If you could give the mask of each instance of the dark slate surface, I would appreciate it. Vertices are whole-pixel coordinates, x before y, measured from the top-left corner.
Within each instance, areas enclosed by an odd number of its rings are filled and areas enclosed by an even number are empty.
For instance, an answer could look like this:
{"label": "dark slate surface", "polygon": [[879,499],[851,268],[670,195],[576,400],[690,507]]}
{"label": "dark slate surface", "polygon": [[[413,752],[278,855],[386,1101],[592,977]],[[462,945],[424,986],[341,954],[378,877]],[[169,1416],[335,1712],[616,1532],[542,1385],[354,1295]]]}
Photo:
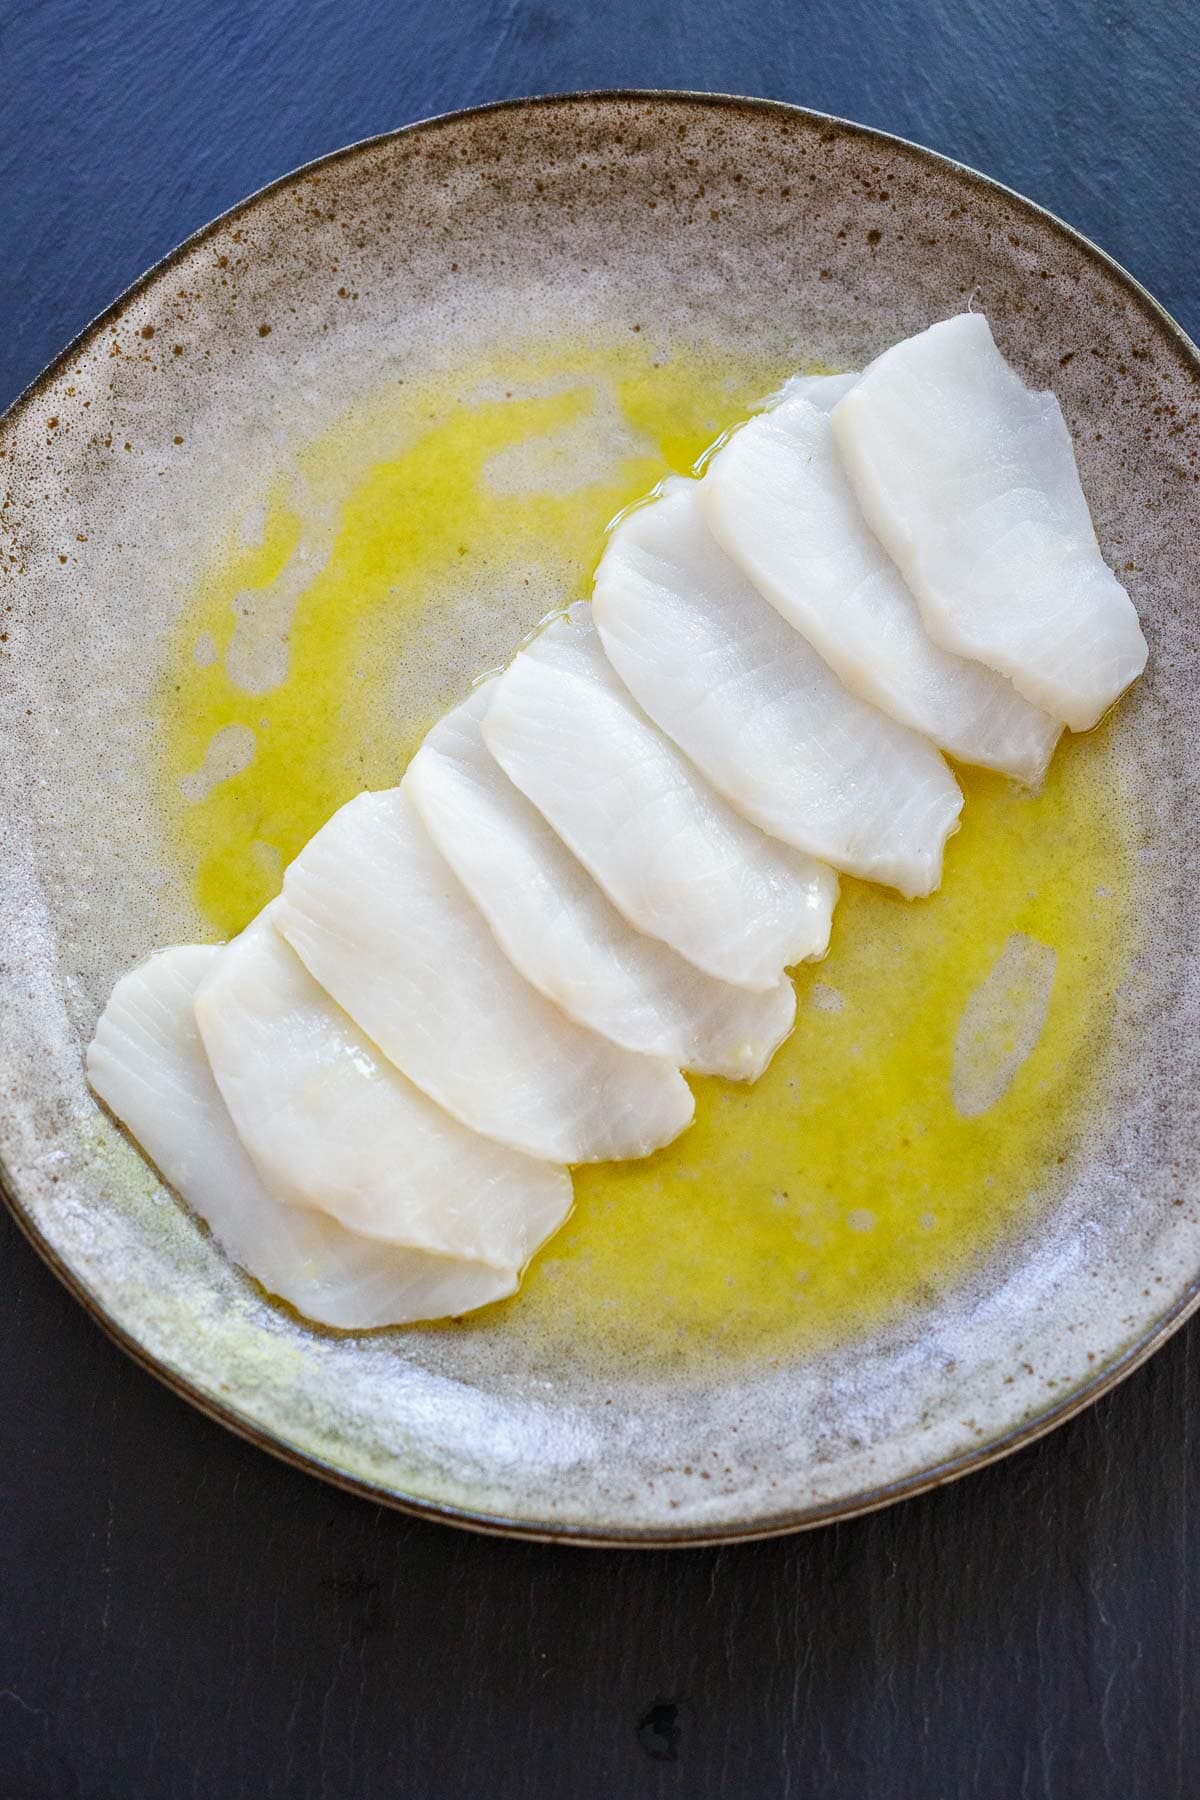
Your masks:
{"label": "dark slate surface", "polygon": [[[659,1800],[1194,1800],[1200,1793],[1200,1545],[1192,1327],[1114,1395],[1045,1442],[970,1481],[874,1518],[777,1544],[669,1555],[586,1553],[487,1541],[403,1520],[327,1489],[242,1445],[159,1388],[104,1340],[4,1220],[0,1220],[0,1800]],[[1196,101],[1200,14],[1190,0],[930,0],[614,0],[256,0],[0,0],[0,403],[6,403],[87,319],[174,242],[256,186],[339,144],[440,110],[513,94],[607,85],[685,86],[767,94],[875,123],[972,162],[1031,195],[1094,236],[1200,335],[1200,136]]]}

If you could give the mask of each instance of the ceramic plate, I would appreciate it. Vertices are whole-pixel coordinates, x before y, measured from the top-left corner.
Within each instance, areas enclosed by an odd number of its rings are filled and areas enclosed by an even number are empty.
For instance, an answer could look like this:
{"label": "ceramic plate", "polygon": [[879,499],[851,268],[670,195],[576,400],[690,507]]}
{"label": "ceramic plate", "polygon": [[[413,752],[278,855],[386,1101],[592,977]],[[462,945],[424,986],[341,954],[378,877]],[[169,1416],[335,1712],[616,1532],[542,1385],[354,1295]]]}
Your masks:
{"label": "ceramic plate", "polygon": [[[97,321],[15,405],[1,431],[2,1156],[5,1193],[30,1237],[90,1310],[146,1366],[233,1428],[316,1473],[409,1509],[484,1528],[589,1541],[693,1542],[781,1532],[869,1508],[964,1472],[1045,1430],[1117,1380],[1183,1319],[1197,1298],[1200,1033],[1197,885],[1197,362],[1195,349],[1137,285],[1082,238],[1016,195],[906,142],[780,105],[688,95],[617,94],[522,102],[436,120],[338,154],[283,180],[192,239]],[[791,369],[854,367],[892,341],[968,304],[982,307],[1024,378],[1061,395],[1104,550],[1130,587],[1151,644],[1150,670],[1095,739],[1066,747],[1040,801],[974,778],[940,898],[909,909],[847,883],[829,964],[802,974],[797,1038],[758,1090],[701,1092],[702,1124],[673,1161],[580,1182],[577,1212],[511,1303],[459,1324],[346,1336],[311,1329],[234,1270],[88,1094],[81,1054],[115,976],[161,944],[223,935],[264,899],[302,838],[350,792],[394,780],[421,729],[552,608],[583,590],[610,514],[737,419]],[[1005,1029],[989,1063],[971,1033],[988,996]]]}

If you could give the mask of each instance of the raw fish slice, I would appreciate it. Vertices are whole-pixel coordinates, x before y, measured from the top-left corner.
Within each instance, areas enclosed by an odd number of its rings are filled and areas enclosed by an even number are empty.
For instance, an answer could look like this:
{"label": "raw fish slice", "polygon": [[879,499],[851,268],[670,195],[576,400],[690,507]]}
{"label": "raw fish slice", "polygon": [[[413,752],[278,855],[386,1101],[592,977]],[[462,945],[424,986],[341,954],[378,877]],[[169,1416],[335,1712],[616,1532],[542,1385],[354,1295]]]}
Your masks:
{"label": "raw fish slice", "polygon": [[523,975],[574,1019],[631,1050],[662,1056],[695,1071],[748,1080],[756,1079],[794,1022],[795,996],[789,980],[758,994],[706,976],[664,944],[632,928],[538,812],[505,775],[486,748],[479,725],[493,698],[489,681],[434,727],[408,768],[403,783],[432,838],[484,916],[506,954]]}
{"label": "raw fish slice", "polygon": [[1128,594],[1103,562],[1075,463],[1070,436],[1055,395],[1028,391],[1000,353],[982,314],[963,314],[934,326],[879,356],[832,412],[834,434],[867,521],[897,563],[918,600],[927,629],[941,644],[1007,675],[1030,702],[1079,731],[1091,727],[1144,667],[1148,650]]}
{"label": "raw fish slice", "polygon": [[1034,785],[1041,780],[1062,727],[1030,704],[1003,675],[942,648],[928,635],[913,595],[865,522],[835,446],[829,412],[859,378],[847,375],[789,382],[775,406],[746,423],[714,458],[699,491],[700,511],[718,542],[786,621],[797,629],[852,692],[967,763],[994,768]]}
{"label": "raw fish slice", "polygon": [[168,1182],[207,1224],[226,1253],[267,1289],[319,1323],[348,1331],[463,1313],[516,1291],[518,1275],[486,1264],[428,1255],[358,1236],[321,1214],[282,1203],[269,1193],[240,1142],[206,1060],[192,1008],[196,989],[222,953],[217,947],[184,946],[164,951],[123,977],[115,986],[86,1057],[91,1087],[134,1136]]}
{"label": "raw fish slice", "polygon": [[323,991],[272,924],[273,904],[224,949],[198,988],[194,1011],[211,1068],[239,1136],[273,1195],[328,1214],[351,1231],[435,1254],[484,1262],[515,1277],[546,1237],[561,1224],[571,1207],[571,1180],[566,1170],[522,1155],[462,1127],[401,1075]]}
{"label": "raw fish slice", "polygon": [[462,1123],[517,1150],[548,1161],[569,1163],[643,1156],[673,1139],[693,1117],[692,1097],[678,1070],[662,1059],[636,1055],[577,1025],[530,985],[510,964],[483,919],[429,838],[407,794],[396,789],[361,795],[338,810],[286,872],[276,923],[317,980],[403,1073]]}
{"label": "raw fish slice", "polygon": [[695,966],[724,981],[762,990],[777,984],[782,968],[825,952],[838,885],[831,871],[763,835],[729,806],[639,709],[606,660],[587,605],[580,603],[541,632],[497,681],[482,731],[491,753],[634,926],[670,945]]}
{"label": "raw fish slice", "polygon": [[961,809],[961,794],[945,762],[928,743],[850,693],[805,640],[783,620],[716,544],[703,521],[698,498],[706,482],[668,481],[658,499],[628,514],[614,530],[597,572],[593,610],[608,657],[638,702],[743,816],[774,836],[849,873],[897,887],[908,896],[932,892],[940,880],[943,847]]}

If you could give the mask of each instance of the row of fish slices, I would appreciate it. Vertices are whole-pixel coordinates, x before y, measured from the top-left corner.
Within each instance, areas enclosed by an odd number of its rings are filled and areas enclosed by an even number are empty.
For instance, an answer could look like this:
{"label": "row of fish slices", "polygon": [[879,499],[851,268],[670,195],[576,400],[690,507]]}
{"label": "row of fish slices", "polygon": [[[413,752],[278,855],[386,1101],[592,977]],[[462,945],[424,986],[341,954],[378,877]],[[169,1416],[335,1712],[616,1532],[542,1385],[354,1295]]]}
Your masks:
{"label": "row of fish slices", "polygon": [[[702,484],[676,484],[618,528],[600,570],[595,603],[611,666],[583,607],[547,629],[505,674],[435,728],[398,792],[361,796],[327,825],[289,871],[283,899],[200,980],[196,1008],[221,1094],[293,1237],[298,1214],[348,1240],[326,1248],[326,1270],[354,1265],[333,1302],[263,1272],[260,1244],[236,1257],[310,1315],[349,1325],[463,1309],[515,1287],[523,1261],[566,1213],[569,1178],[540,1159],[642,1154],[686,1125],[692,1103],[673,1063],[753,1078],[790,1025],[794,1000],[782,966],[823,949],[837,886],[812,852],[914,894],[935,887],[959,795],[940,757],[908,727],[921,725],[961,755],[1036,777],[1058,732],[1004,682],[932,645],[911,595],[864,526],[834,449],[828,413],[855,380],[790,384],[778,407],[735,437]],[[424,1096],[510,1151],[453,1129]],[[151,1136],[106,1094],[180,1190]],[[718,552],[709,525],[737,560]]]}

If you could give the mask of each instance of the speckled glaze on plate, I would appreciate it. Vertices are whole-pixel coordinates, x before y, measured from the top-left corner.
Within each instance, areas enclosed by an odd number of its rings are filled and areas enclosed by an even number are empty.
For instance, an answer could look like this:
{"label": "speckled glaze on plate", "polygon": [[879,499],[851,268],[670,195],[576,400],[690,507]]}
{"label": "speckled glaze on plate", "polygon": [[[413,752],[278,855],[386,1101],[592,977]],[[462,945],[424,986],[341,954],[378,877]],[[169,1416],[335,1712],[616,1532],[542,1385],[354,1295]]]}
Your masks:
{"label": "speckled glaze on plate", "polygon": [[[1193,649],[1199,575],[1197,354],[1175,325],[1109,259],[1045,213],[980,176],[885,135],[776,104],[693,95],[613,94],[519,102],[436,120],[329,157],[258,195],[181,248],[95,323],[17,403],[1,428],[0,891],[5,934],[0,970],[0,1154],[6,1198],[35,1244],[99,1321],[139,1360],[216,1418],[304,1468],[393,1504],[482,1529],[587,1542],[689,1543],[766,1535],[851,1515],[956,1476],[1046,1431],[1136,1366],[1195,1306],[1200,1275],[1200,962],[1197,958],[1200,710]],[[649,320],[667,342],[699,316],[717,342],[753,343],[782,367],[803,357],[846,368],[975,296],[1027,381],[1056,387],[1072,427],[1103,547],[1125,574],[1151,642],[1151,669],[1122,709],[1146,876],[1138,976],[1112,1021],[1118,1077],[1108,1118],[1037,1227],[919,1316],[841,1350],[691,1377],[541,1358],[518,1330],[476,1338],[435,1330],[342,1337],[310,1330],[233,1270],[90,1098],[80,1053],[116,974],[153,948],[195,931],[190,901],[158,869],[137,770],[173,592],[161,569],[192,563],[240,489],[266,478],[279,443],[319,428],[387,366],[425,371],[456,349],[479,349],[499,319]]]}

